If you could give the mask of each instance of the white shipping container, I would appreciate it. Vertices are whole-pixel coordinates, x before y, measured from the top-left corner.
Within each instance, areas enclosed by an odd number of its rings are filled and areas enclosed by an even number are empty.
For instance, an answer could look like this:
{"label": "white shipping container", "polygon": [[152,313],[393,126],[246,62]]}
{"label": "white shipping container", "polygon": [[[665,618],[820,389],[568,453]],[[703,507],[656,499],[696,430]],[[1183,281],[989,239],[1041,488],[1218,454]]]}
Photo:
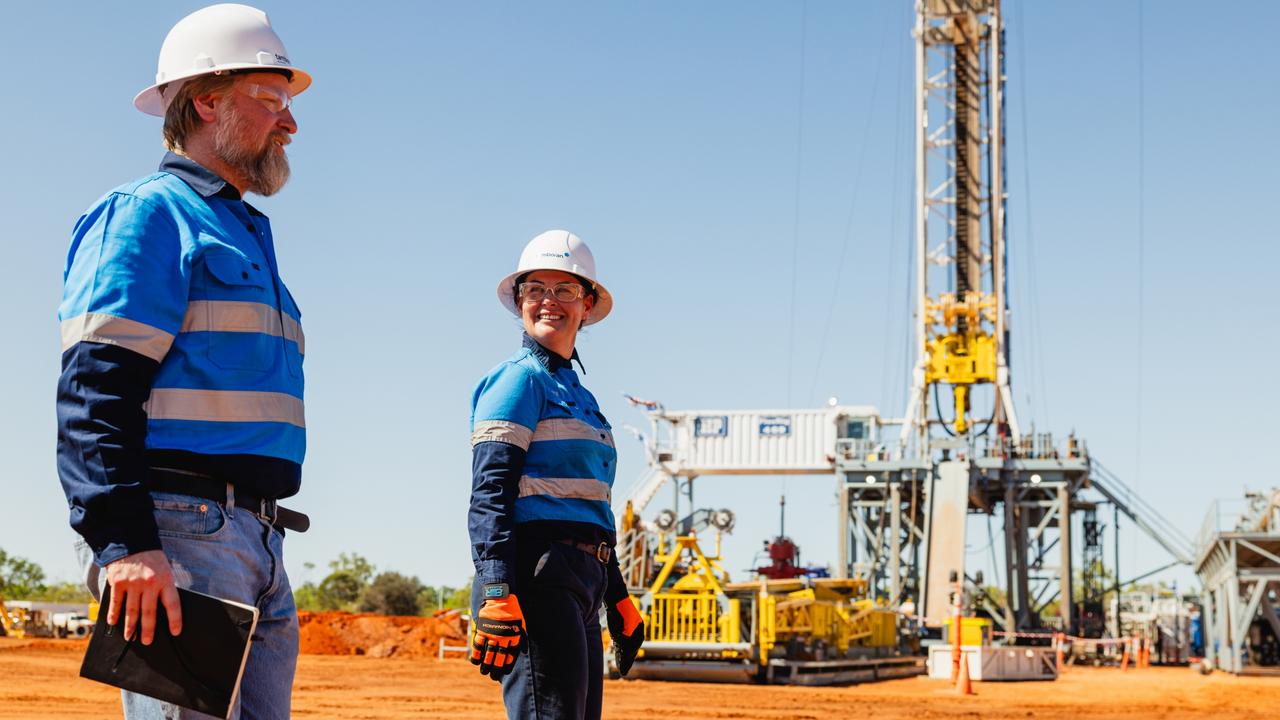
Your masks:
{"label": "white shipping container", "polygon": [[861,432],[871,433],[878,421],[877,409],[865,406],[837,406],[812,410],[667,411],[662,416],[672,423],[672,458],[669,465],[683,475],[726,474],[818,474],[833,472],[836,438],[849,436],[851,421],[863,420]]}

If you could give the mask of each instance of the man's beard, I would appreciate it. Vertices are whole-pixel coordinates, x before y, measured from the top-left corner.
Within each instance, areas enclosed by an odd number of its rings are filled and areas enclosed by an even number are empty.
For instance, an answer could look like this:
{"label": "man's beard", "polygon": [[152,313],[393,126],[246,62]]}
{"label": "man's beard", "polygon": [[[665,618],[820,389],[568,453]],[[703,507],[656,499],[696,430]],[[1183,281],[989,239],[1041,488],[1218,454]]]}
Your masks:
{"label": "man's beard", "polygon": [[247,182],[247,189],[264,196],[273,195],[283,187],[290,177],[288,160],[282,148],[277,152],[275,140],[278,131],[267,136],[262,147],[256,148],[250,147],[244,139],[250,134],[251,130],[246,119],[236,111],[230,103],[224,103],[219,110],[219,118],[214,137],[214,151],[218,158],[236,170]]}

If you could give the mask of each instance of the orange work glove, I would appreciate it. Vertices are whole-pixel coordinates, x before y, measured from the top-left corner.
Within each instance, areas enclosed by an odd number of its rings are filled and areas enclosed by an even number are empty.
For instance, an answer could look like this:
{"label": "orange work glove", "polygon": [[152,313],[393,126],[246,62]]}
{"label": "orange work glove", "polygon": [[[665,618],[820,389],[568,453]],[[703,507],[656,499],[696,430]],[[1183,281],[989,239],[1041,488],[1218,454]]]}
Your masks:
{"label": "orange work glove", "polygon": [[608,583],[605,595],[606,617],[614,651],[615,662],[621,675],[626,676],[632,666],[644,639],[645,631],[643,619],[637,607],[627,591],[625,583],[617,566],[611,566],[608,570]]}
{"label": "orange work glove", "polygon": [[521,648],[525,633],[525,623],[522,611],[515,595],[508,595],[499,599],[490,599],[485,602],[474,621],[474,633],[470,662],[480,667],[480,672],[498,681],[513,668],[515,659]]}

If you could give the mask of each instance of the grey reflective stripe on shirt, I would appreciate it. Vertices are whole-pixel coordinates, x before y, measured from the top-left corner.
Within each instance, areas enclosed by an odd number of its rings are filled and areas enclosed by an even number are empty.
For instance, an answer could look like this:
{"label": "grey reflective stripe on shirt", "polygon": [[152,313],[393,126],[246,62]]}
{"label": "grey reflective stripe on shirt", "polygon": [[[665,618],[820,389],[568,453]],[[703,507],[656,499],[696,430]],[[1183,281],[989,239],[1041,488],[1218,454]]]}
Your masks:
{"label": "grey reflective stripe on shirt", "polygon": [[611,433],[608,429],[595,427],[581,420],[573,418],[546,418],[539,421],[532,439],[533,442],[558,440],[590,440],[614,447],[614,441]]}
{"label": "grey reflective stripe on shirt", "polygon": [[305,355],[305,339],[300,325],[295,319],[272,306],[263,303],[243,301],[205,301],[191,301],[188,305],[180,332],[256,332],[285,338],[298,344],[299,352]]}
{"label": "grey reflective stripe on shirt", "polygon": [[81,341],[95,342],[119,346],[159,362],[164,358],[173,342],[174,335],[152,326],[137,321],[106,314],[89,312],[63,321],[60,325],[61,347],[63,352]]}
{"label": "grey reflective stripe on shirt", "polygon": [[525,497],[538,495],[543,496],[611,502],[611,490],[609,484],[595,479],[585,478],[542,478],[524,475],[520,478],[519,497]]}
{"label": "grey reflective stripe on shirt", "polygon": [[483,442],[501,442],[527,450],[534,432],[521,424],[509,421],[479,421],[474,424],[471,440],[472,447]]}
{"label": "grey reflective stripe on shirt", "polygon": [[143,407],[150,419],[163,420],[185,420],[223,422],[282,422],[305,428],[304,404],[301,399],[285,393],[250,391],[224,391],[169,388],[155,388]]}

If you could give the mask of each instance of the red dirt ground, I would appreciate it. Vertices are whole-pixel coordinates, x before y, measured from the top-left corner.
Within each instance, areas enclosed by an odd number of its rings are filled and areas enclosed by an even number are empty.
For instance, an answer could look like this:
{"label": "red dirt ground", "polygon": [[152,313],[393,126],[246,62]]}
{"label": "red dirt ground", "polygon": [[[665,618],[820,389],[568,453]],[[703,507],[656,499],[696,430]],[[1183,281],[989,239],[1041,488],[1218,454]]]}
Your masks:
{"label": "red dirt ground", "polygon": [[[950,692],[945,682],[916,678],[839,688],[816,688],[615,681],[605,682],[605,719],[828,720],[838,717],[873,717],[877,720],[926,720],[936,718],[970,718],[986,720],[1103,718],[1116,720],[1212,718],[1227,717],[1237,720],[1272,720],[1280,715],[1280,677],[1236,677],[1218,672],[1204,677],[1182,667],[1131,670],[1072,668],[1057,682],[975,683],[977,696],[959,697]],[[462,644],[460,628],[449,620],[320,614],[304,618],[303,647],[331,654],[301,656],[293,700],[295,718],[353,718],[398,720],[406,718],[502,718],[499,688],[463,659],[435,660],[439,636],[449,644]],[[119,694],[115,689],[77,678],[85,641],[0,639],[0,720],[119,717]]]}
{"label": "red dirt ground", "polygon": [[450,646],[465,644],[465,634],[460,616],[456,613],[443,615],[438,618],[414,617],[392,617],[370,614],[352,614],[337,612],[311,613],[299,612],[300,638],[300,651],[304,654],[329,655],[367,655],[373,657],[437,657],[440,639]]}

